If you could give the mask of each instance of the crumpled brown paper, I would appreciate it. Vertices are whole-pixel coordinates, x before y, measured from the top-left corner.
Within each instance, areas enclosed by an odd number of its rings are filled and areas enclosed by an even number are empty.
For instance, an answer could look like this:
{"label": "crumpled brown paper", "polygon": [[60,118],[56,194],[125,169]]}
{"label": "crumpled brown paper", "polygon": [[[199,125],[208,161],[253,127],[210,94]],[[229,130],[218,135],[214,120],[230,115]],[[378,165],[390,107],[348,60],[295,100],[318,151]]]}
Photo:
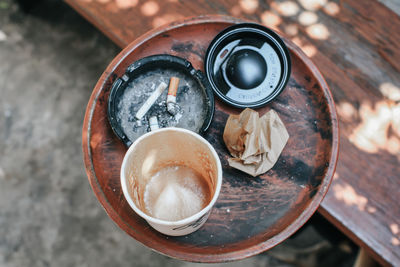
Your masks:
{"label": "crumpled brown paper", "polygon": [[287,142],[289,135],[283,123],[275,111],[271,110],[265,114],[260,119],[257,111],[247,108],[238,115],[230,115],[227,121],[223,135],[223,139],[229,151],[233,157],[227,160],[230,166],[252,175],[254,177],[266,172],[274,166]]}

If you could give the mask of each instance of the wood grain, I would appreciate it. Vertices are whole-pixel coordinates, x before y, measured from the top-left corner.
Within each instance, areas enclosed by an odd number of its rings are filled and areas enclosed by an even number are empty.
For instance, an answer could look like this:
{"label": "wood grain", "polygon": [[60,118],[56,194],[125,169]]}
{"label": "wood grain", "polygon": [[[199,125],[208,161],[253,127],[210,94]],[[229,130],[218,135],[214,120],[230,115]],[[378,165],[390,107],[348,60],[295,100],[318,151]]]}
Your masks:
{"label": "wood grain", "polygon": [[309,59],[290,41],[286,40],[291,52],[293,70],[289,84],[282,94],[271,104],[258,110],[262,115],[272,108],[279,113],[286,126],[291,137],[277,164],[264,175],[254,178],[230,167],[227,163],[229,154],[222,140],[223,130],[229,114],[238,114],[241,110],[227,106],[217,99],[214,119],[205,137],[218,152],[223,168],[223,183],[220,195],[206,224],[199,230],[192,234],[182,237],[167,237],[155,231],[130,208],[122,194],[119,175],[121,163],[126,149],[113,133],[106,118],[108,96],[112,82],[125,72],[126,67],[138,59],[152,54],[169,53],[189,59],[195,68],[203,70],[203,60],[207,47],[214,36],[223,29],[236,21],[229,18],[213,16],[190,20],[148,33],[129,45],[111,63],[100,79],[94,90],[88,105],[83,128],[83,146],[86,170],[93,190],[108,214],[124,231],[147,246],[169,256],[185,260],[200,262],[221,262],[240,259],[257,254],[274,246],[292,234],[306,222],[316,210],[328,189],[335,169],[338,153],[338,132],[336,115],[333,99],[326,84],[321,75]]}
{"label": "wood grain", "polygon": [[[400,105],[381,92],[383,87],[400,88],[400,49],[400,20],[399,16],[387,7],[375,0],[365,1],[350,0],[330,1],[323,7],[315,7],[306,4],[315,1],[292,1],[295,5],[281,7],[282,1],[237,1],[233,0],[165,1],[153,1],[160,7],[155,15],[147,16],[142,13],[145,1],[140,1],[134,6],[127,8],[118,7],[117,1],[110,0],[105,5],[96,1],[68,0],[66,1],[123,48],[142,34],[160,23],[186,16],[209,14],[225,14],[262,23],[284,33],[310,56],[325,77],[332,92],[338,108],[341,132],[341,151],[336,175],[331,188],[318,210],[358,244],[366,248],[381,264],[400,266],[400,236],[397,230],[400,226],[400,198],[398,192],[400,188],[400,150],[398,146],[400,139],[400,130],[396,129],[394,116],[384,136],[371,134],[367,127],[369,122],[376,125],[385,120],[382,112]],[[365,144],[361,142],[363,135],[371,135]]]}

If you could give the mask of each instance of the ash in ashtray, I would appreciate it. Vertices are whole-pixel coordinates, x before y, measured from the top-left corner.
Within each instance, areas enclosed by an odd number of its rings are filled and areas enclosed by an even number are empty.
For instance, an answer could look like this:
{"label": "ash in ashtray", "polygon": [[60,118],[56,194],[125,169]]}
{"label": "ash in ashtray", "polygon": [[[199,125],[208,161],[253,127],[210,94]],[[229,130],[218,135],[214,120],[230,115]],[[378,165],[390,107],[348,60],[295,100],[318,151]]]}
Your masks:
{"label": "ash in ashtray", "polygon": [[[136,78],[130,81],[119,101],[117,108],[117,121],[126,135],[132,142],[145,133],[150,131],[149,118],[153,116],[157,116],[159,127],[162,128],[174,126],[184,128],[198,133],[205,119],[207,111],[206,99],[204,91],[194,79],[182,72],[171,69],[156,69],[143,74]],[[171,115],[167,110],[167,104],[166,104],[168,88],[164,91],[141,120],[138,120],[134,117],[143,104],[162,82],[169,84],[170,78],[175,76],[179,78],[180,80],[176,97],[177,111],[175,115]]]}

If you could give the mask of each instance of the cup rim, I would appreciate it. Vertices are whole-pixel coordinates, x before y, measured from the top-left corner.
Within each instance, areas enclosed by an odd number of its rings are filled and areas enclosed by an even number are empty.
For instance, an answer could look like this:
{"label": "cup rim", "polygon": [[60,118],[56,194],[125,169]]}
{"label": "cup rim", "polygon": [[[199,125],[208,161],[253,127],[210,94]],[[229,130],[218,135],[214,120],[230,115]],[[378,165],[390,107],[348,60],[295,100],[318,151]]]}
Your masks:
{"label": "cup rim", "polygon": [[[212,209],[219,195],[222,184],[222,168],[220,160],[217,153],[212,145],[208,141],[198,134],[189,130],[183,128],[173,127],[168,127],[152,131],[147,133],[139,137],[129,148],[125,154],[123,160],[121,167],[120,174],[120,178],[123,194],[128,203],[133,210],[141,217],[147,221],[156,224],[167,226],[178,226],[194,222]],[[165,132],[170,131],[180,132],[184,133],[189,134],[196,138],[207,146],[216,160],[217,170],[217,182],[215,190],[214,195],[209,204],[197,213],[189,217],[176,221],[169,221],[155,218],[146,214],[142,210],[138,208],[133,200],[130,195],[127,184],[127,178],[124,171],[126,167],[127,163],[128,156],[132,153],[136,145],[144,139],[161,132]]]}

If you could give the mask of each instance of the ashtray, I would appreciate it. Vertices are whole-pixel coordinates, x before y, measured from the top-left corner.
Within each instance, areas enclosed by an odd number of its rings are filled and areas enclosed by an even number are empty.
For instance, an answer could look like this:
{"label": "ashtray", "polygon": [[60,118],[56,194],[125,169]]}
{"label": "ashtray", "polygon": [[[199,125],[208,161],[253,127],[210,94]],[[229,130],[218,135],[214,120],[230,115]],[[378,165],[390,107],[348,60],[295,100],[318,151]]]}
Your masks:
{"label": "ashtray", "polygon": [[[115,134],[128,146],[129,146],[139,137],[150,130],[149,118],[153,115],[157,117],[160,128],[170,127],[173,126],[183,128],[202,134],[207,130],[211,122],[214,112],[214,99],[212,90],[207,80],[201,71],[194,69],[190,62],[182,58],[170,55],[163,54],[157,55],[149,56],[136,61],[127,68],[124,75],[114,81],[108,100],[108,118],[111,126]],[[168,90],[164,90],[162,94],[158,97],[156,101],[141,119],[135,118],[135,115],[144,103],[154,91],[160,83],[169,84],[170,77],[176,77],[180,79],[176,96],[176,101],[178,109],[175,115],[172,115],[168,112],[166,103]]]}
{"label": "ashtray", "polygon": [[257,108],[263,106],[271,101],[280,94],[285,87],[290,77],[291,63],[289,52],[285,44],[279,36],[271,30],[258,24],[246,23],[242,23],[227,28],[218,34],[213,40],[208,48],[205,59],[205,72],[215,94],[219,96],[222,101],[239,108]]}

